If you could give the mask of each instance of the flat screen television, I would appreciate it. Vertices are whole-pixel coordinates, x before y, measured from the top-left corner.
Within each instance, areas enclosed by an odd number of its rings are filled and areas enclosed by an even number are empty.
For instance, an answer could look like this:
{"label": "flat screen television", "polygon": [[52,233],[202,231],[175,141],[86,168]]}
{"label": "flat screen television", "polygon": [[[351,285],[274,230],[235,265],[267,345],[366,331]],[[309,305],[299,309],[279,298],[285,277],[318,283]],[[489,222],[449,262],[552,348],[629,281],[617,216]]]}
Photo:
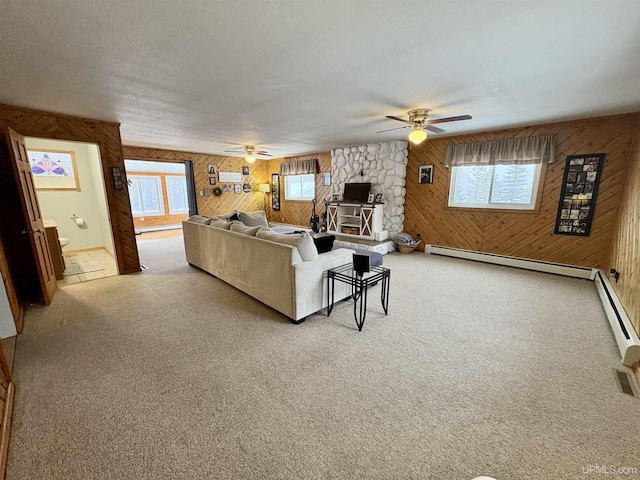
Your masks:
{"label": "flat screen television", "polygon": [[371,188],[371,183],[346,183],[344,189],[343,197],[343,201],[348,202],[354,202],[367,203],[368,198]]}

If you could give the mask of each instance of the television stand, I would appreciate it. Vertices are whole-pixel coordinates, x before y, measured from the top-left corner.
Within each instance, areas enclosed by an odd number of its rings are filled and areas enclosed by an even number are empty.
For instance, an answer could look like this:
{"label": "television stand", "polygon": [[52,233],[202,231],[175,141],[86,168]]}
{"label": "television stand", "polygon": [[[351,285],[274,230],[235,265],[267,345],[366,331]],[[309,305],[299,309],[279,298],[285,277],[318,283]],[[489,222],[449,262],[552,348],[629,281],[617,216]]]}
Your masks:
{"label": "television stand", "polygon": [[379,241],[388,239],[389,234],[387,230],[383,230],[384,209],[384,204],[380,203],[366,203],[343,201],[335,201],[328,204],[327,232],[334,234]]}

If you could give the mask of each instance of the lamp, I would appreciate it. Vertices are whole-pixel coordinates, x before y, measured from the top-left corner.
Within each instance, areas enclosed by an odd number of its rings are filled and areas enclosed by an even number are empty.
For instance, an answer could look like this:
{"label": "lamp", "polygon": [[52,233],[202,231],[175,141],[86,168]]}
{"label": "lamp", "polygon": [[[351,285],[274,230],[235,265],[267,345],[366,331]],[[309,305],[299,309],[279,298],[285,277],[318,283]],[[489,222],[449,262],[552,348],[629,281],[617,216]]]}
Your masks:
{"label": "lamp", "polygon": [[246,155],[245,159],[247,163],[254,163],[256,159],[253,154],[254,154],[255,150],[255,146],[250,145],[246,145],[245,147]]}
{"label": "lamp", "polygon": [[259,184],[259,186],[258,191],[263,193],[263,207],[265,211],[265,213],[267,208],[266,205],[266,194],[270,192],[270,185],[267,183],[261,183],[263,184]]}
{"label": "lamp", "polygon": [[427,132],[422,129],[421,127],[417,126],[416,126],[413,131],[409,134],[408,138],[411,142],[415,144],[419,144],[427,138]]}

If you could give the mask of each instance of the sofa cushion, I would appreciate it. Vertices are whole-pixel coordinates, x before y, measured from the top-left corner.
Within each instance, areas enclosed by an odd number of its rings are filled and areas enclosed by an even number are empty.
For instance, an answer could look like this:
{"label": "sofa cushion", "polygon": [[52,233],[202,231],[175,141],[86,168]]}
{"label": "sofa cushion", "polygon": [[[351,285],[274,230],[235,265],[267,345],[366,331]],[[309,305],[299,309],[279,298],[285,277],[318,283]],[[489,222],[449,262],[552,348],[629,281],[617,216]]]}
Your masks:
{"label": "sofa cushion", "polygon": [[231,224],[230,230],[236,232],[251,236],[255,236],[258,231],[259,230],[266,227],[259,226],[251,227],[245,225],[238,221],[236,221]]}
{"label": "sofa cushion", "polygon": [[231,227],[233,222],[226,221],[224,220],[219,220],[215,219],[210,222],[210,226],[223,229],[230,230]]}
{"label": "sofa cushion", "polygon": [[313,261],[318,259],[318,252],[311,236],[309,233],[299,234],[279,234],[265,229],[261,229],[256,233],[256,237],[271,241],[278,243],[290,245],[296,247],[303,261]]}
{"label": "sofa cushion", "polygon": [[268,222],[264,211],[257,211],[253,212],[238,212],[239,220],[247,226],[264,226],[269,227]]}
{"label": "sofa cushion", "polygon": [[319,254],[325,253],[331,251],[333,247],[335,239],[335,235],[325,234],[318,234],[312,237],[317,250]]}
{"label": "sofa cushion", "polygon": [[211,220],[211,217],[209,217],[198,215],[194,215],[190,217],[189,216],[188,221],[195,223],[205,224],[209,224]]}

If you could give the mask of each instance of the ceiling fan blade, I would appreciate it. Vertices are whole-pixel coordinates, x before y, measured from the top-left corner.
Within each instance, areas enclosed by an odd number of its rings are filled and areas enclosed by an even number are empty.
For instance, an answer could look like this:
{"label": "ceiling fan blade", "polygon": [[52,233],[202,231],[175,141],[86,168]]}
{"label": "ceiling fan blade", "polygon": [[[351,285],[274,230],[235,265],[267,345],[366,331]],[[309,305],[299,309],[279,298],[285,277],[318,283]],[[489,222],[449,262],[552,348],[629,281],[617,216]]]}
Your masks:
{"label": "ceiling fan blade", "polygon": [[467,120],[471,119],[473,118],[469,115],[462,115],[460,116],[450,117],[432,120],[429,120],[428,123],[431,124],[441,123],[454,121]]}
{"label": "ceiling fan blade", "polygon": [[384,116],[387,118],[402,122],[411,124],[412,126],[412,122],[408,120],[400,118],[395,116],[391,116],[387,115],[388,116]]}
{"label": "ceiling fan blade", "polygon": [[431,125],[425,125],[423,129],[428,130],[434,133],[443,133],[446,131],[444,130],[439,128]]}
{"label": "ceiling fan blade", "polygon": [[377,134],[395,130],[401,129],[410,128],[410,126],[402,126],[404,127],[399,127],[385,130],[376,132]]}
{"label": "ceiling fan blade", "polygon": [[259,155],[264,156],[272,157],[273,155],[270,154],[266,152],[262,151],[256,151],[258,152],[254,152]]}
{"label": "ceiling fan blade", "polygon": [[238,149],[224,150],[224,152],[229,153],[241,153],[245,150],[241,148],[242,149]]}

